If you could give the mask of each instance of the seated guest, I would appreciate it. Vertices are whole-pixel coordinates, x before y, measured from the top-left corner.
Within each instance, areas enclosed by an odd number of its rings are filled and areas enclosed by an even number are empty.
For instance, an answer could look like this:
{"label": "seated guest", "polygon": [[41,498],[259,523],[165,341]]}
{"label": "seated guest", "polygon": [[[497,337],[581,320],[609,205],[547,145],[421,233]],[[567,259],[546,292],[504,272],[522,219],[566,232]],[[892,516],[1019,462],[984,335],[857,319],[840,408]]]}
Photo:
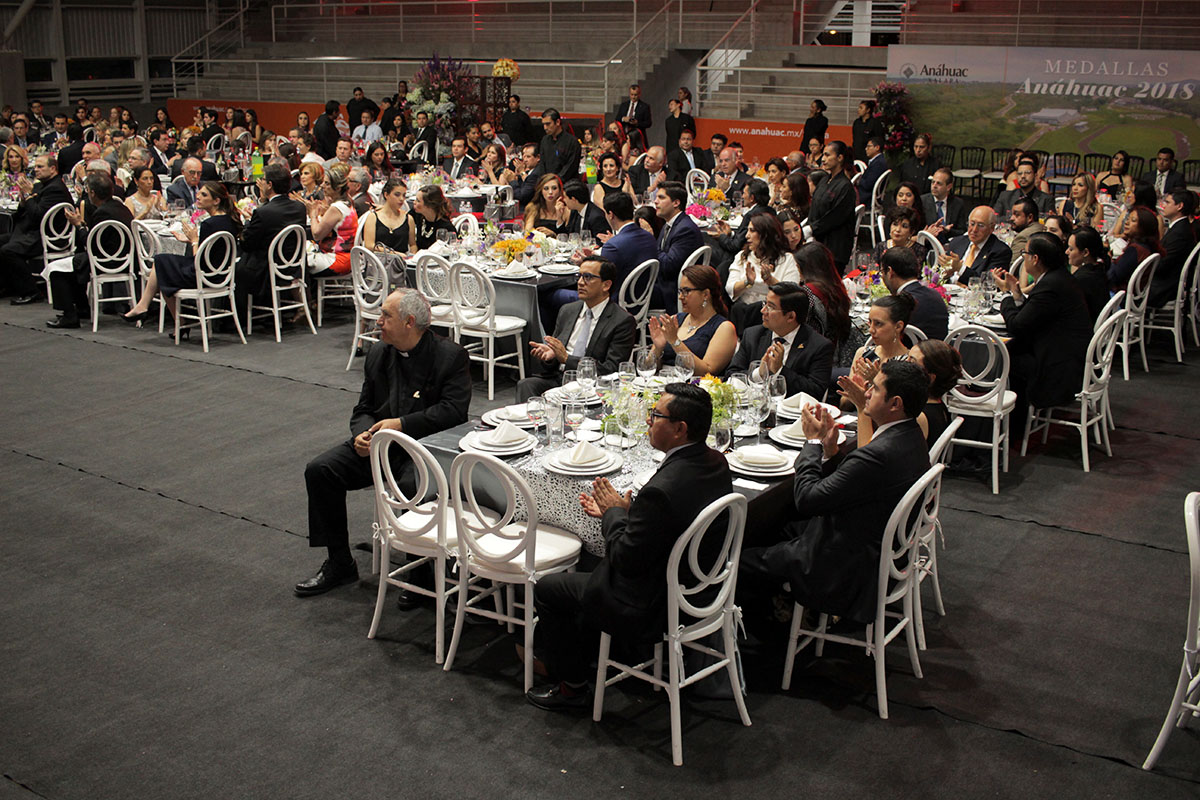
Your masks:
{"label": "seated guest", "polygon": [[635,269],[644,262],[658,257],[658,245],[654,235],[641,228],[634,220],[634,202],[628,194],[620,193],[605,198],[604,205],[607,220],[614,233],[601,247],[600,255],[612,261],[617,267],[617,277],[615,285],[618,291],[627,276]]}
{"label": "seated guest", "polygon": [[581,180],[572,180],[567,182],[563,188],[563,198],[570,215],[565,224],[558,227],[559,234],[579,234],[583,240],[588,240],[612,233],[604,211],[590,200],[587,187]]}
{"label": "seated guest", "polygon": [[335,165],[340,164],[349,168],[357,165],[357,159],[353,157],[353,144],[349,138],[343,137],[338,140],[335,149],[334,157],[325,161],[323,165],[327,171]]}
{"label": "seated guest", "polygon": [[1102,222],[1103,218],[1103,212],[1097,200],[1095,178],[1089,173],[1080,171],[1073,177],[1069,193],[1069,197],[1063,198],[1059,205],[1059,213],[1071,219],[1074,224],[1094,226]]}
{"label": "seated guest", "polygon": [[[220,232],[230,232],[236,239],[242,228],[240,216],[226,187],[218,182],[205,182],[196,191],[196,209],[207,214],[197,227],[184,220],[182,231],[174,233],[176,238],[189,244],[188,251],[183,255],[163,253],[157,255],[140,298],[131,311],[124,315],[127,322],[143,321],[150,312],[150,305],[156,293],[160,293],[173,317],[177,315],[177,301],[174,295],[181,289],[194,289],[196,285],[194,250],[209,237]],[[223,253],[214,251],[214,262],[219,262]]]}
{"label": "seated guest", "polygon": [[851,375],[856,375],[869,382],[878,370],[881,364],[893,361],[909,361],[911,344],[905,339],[904,330],[915,306],[915,298],[905,293],[876,298],[872,303],[868,318],[869,340],[856,352],[851,365]]}
{"label": "seated guest", "polygon": [[914,209],[902,206],[895,206],[885,216],[885,225],[891,237],[877,244],[873,252],[874,263],[879,264],[885,251],[892,249],[903,249],[911,251],[918,264],[924,264],[927,253],[926,245],[916,240],[915,235],[920,229]]}
{"label": "seated guest", "polygon": [[801,224],[802,218],[789,209],[781,209],[777,216],[783,230],[788,249],[794,253],[804,244],[804,232]]}
{"label": "seated guest", "polygon": [[368,170],[371,182],[384,181],[391,177],[395,170],[390,161],[387,145],[383,142],[375,141],[367,148],[363,166]]}
{"label": "seated guest", "polygon": [[358,218],[364,217],[373,206],[368,190],[371,180],[369,172],[363,167],[355,167],[350,170],[348,177],[347,199],[354,207]]}
{"label": "seated guest", "polygon": [[651,303],[654,308],[673,307],[676,302],[678,275],[688,257],[704,244],[702,234],[693,220],[684,212],[687,202],[687,192],[683,184],[673,181],[661,183],[655,195],[655,212],[664,223],[658,237],[658,254],[659,268],[657,281],[659,297],[657,305],[653,296]]}
{"label": "seated guest", "polygon": [[[199,135],[187,138],[185,145],[185,152],[187,157],[199,159],[202,164],[201,181],[216,181],[220,179],[215,162],[209,161],[204,157],[207,153],[205,147],[205,141]],[[171,161],[171,172],[170,177],[172,181],[182,173],[182,167],[186,158],[176,158]]]}
{"label": "seated guest", "polygon": [[540,152],[537,144],[529,143],[522,146],[521,157],[516,161],[517,171],[504,173],[512,190],[514,199],[518,204],[519,208],[524,209],[533,199],[537,193],[536,188],[544,174],[544,170],[540,163]]}
{"label": "seated guest", "polygon": [[317,574],[295,586],[295,595],[303,597],[316,595],[357,580],[357,567],[349,548],[346,505],[346,491],[371,487],[370,440],[378,430],[398,430],[417,440],[466,421],[472,390],[468,356],[463,347],[429,331],[431,317],[428,301],[414,289],[397,289],[382,304],[378,343],[372,345],[365,358],[363,386],[350,420],[351,438],[310,461],[305,470],[309,515],[309,546],[327,548],[328,556]]}
{"label": "seated guest", "polygon": [[410,222],[414,229],[413,246],[412,253],[427,249],[439,238],[437,233],[445,231],[450,238],[454,238],[456,233],[452,220],[452,209],[440,187],[435,185],[425,185],[419,189],[413,202],[413,208],[409,214]]}
{"label": "seated guest", "polygon": [[559,312],[553,335],[547,335],[542,343],[530,342],[533,359],[530,370],[535,376],[521,380],[517,387],[517,402],[523,402],[561,384],[561,371],[576,368],[581,357],[590,357],[596,361],[598,375],[616,373],[621,362],[629,360],[637,337],[635,319],[611,299],[616,271],[614,263],[597,256],[589,256],[580,264],[577,282],[578,301],[564,305]]}
{"label": "seated guest", "polygon": [[1025,419],[1025,402],[1039,409],[1071,402],[1080,388],[1086,353],[1092,334],[1092,324],[1084,296],[1066,268],[1066,256],[1061,241],[1045,232],[1032,235],[1026,247],[1023,270],[1035,283],[1031,290],[1023,292],[1017,277],[1002,269],[992,272],[997,288],[1011,293],[1002,300],[1000,310],[1011,339],[1006,343],[1011,357],[1010,386],[1018,395],[1018,408],[1013,411],[1015,420]]}
{"label": "seated guest", "polygon": [[506,169],[506,151],[502,144],[490,142],[483,146],[482,157],[476,168],[482,183],[489,185],[505,185],[507,181],[502,180]]}
{"label": "seated guest", "polygon": [[305,226],[308,220],[305,204],[289,197],[291,179],[289,170],[282,164],[275,163],[264,166],[263,175],[257,182],[260,202],[242,232],[242,254],[235,272],[235,307],[241,315],[245,311],[247,298],[252,296],[259,301],[269,300],[271,281],[269,274],[268,251],[274,238],[286,227],[293,225]]}
{"label": "seated guest", "polygon": [[538,180],[533,198],[525,208],[524,227],[525,232],[537,231],[547,235],[555,235],[560,225],[568,221],[569,214],[562,200],[563,180],[555,173],[546,173]]}
{"label": "seated guest", "polygon": [[1111,297],[1107,275],[1107,254],[1101,235],[1096,229],[1089,226],[1082,226],[1074,230],[1067,240],[1066,255],[1071,272],[1084,296],[1090,318],[1093,324]]}
{"label": "seated guest", "polygon": [[136,220],[156,220],[161,219],[166,209],[166,203],[158,181],[158,177],[150,167],[139,167],[131,171],[131,183],[134,188],[133,192],[128,193],[124,202]]}
{"label": "seated guest", "polygon": [[870,441],[842,457],[838,449],[838,427],[832,415],[819,405],[804,410],[801,420],[808,443],[801,451],[793,487],[795,520],[782,527],[782,541],[765,547],[749,547],[743,551],[738,580],[739,603],[752,609],[760,607],[759,598],[771,598],[789,584],[791,599],[808,609],[869,624],[875,620],[882,538],[889,519],[900,499],[930,467],[925,437],[916,421],[927,400],[929,379],[921,367],[913,363],[891,362],[884,364],[867,384],[863,413],[873,422],[874,434]]}
{"label": "seated guest", "polygon": [[1045,230],[1055,235],[1065,244],[1073,229],[1074,225],[1070,218],[1058,214],[1045,217]]}
{"label": "seated guest", "polygon": [[956,237],[947,244],[945,254],[939,258],[938,264],[947,283],[967,284],[971,277],[983,277],[995,268],[1007,268],[1012,262],[1012,250],[994,235],[996,213],[989,206],[978,206],[971,212],[966,233]]}
{"label": "seated guest", "polygon": [[1144,173],[1141,180],[1152,185],[1159,198],[1171,191],[1187,188],[1185,179],[1175,168],[1175,154],[1173,149],[1169,147],[1163,147],[1158,151],[1154,169]]}
{"label": "seated guest", "polygon": [[41,301],[41,294],[33,277],[33,265],[37,262],[37,272],[41,271],[40,259],[43,251],[40,230],[42,218],[52,207],[60,203],[72,204],[71,194],[58,172],[56,158],[52,153],[35,157],[32,169],[34,182],[30,183],[29,178],[19,183],[20,202],[13,216],[11,233],[0,234],[0,276],[5,292],[15,295],[10,304],[23,305]]}
{"label": "seated guest", "polygon": [[798,171],[787,174],[780,186],[780,202],[776,207],[781,215],[785,210],[790,212],[798,222],[808,218],[811,205],[811,195],[807,175]]}
{"label": "seated guest", "polygon": [[776,212],[770,207],[769,189],[765,181],[753,178],[743,189],[743,202],[746,208],[742,215],[741,223],[735,232],[725,221],[718,221],[713,226],[715,246],[714,261],[723,265],[729,263],[744,249],[751,219],[758,214],[767,214],[774,217]]}
{"label": "seated guest", "polygon": [[301,163],[298,173],[299,190],[291,193],[294,200],[306,203],[323,199],[324,195],[322,187],[325,177],[324,167],[320,164],[312,162]]}
{"label": "seated guest", "polygon": [[1010,214],[1010,222],[1013,230],[1016,235],[1009,244],[1012,254],[1012,264],[1024,253],[1024,245],[1033,234],[1045,231],[1046,227],[1038,221],[1039,212],[1033,201],[1026,198],[1020,198],[1013,203]]}
{"label": "seated guest", "polygon": [[181,173],[185,179],[181,182],[173,182],[168,186],[166,198],[168,203],[175,202],[182,202],[188,210],[195,209],[198,191],[201,184],[203,165],[199,159],[190,157],[184,161]]}
{"label": "seated guest", "polygon": [[788,396],[804,391],[819,399],[824,396],[832,373],[834,350],[832,342],[803,322],[809,315],[809,296],[799,284],[791,281],[775,283],[768,291],[760,312],[761,323],[746,330],[725,373],[745,372],[753,361],[761,361],[760,370],[763,376],[782,374],[785,378]]}
{"label": "seated guest", "polygon": [[832,341],[835,347],[835,367],[848,368],[865,337],[858,327],[851,324],[850,315],[850,299],[828,248],[818,242],[810,242],[799,248],[794,254],[803,287],[810,296],[809,317],[807,323],[823,336]]}
{"label": "seated guest", "polygon": [[800,277],[793,256],[788,250],[781,225],[773,215],[759,214],[750,218],[744,247],[737,255],[730,269],[725,288],[733,303],[729,315],[739,333],[761,320],[760,312],[770,287],[781,281],[798,283]]}
{"label": "seated guest", "polygon": [[931,136],[927,133],[922,133],[915,137],[913,144],[913,155],[905,160],[899,167],[899,181],[904,182],[910,182],[918,188],[918,194],[924,194],[931,191],[931,181],[934,173],[942,166],[933,155],[931,149],[932,145]]}
{"label": "seated guest", "polygon": [[[733,148],[725,147],[720,152],[715,161],[715,168],[710,185],[721,190],[731,202],[733,198],[739,196],[744,188],[750,182],[751,177],[737,167],[737,153]],[[718,138],[714,136],[714,141]]]}
{"label": "seated guest", "polygon": [[904,208],[913,211],[915,223],[913,230],[913,235],[926,228],[926,219],[920,197],[920,192],[915,184],[908,182],[901,182],[889,196],[885,196],[883,208],[884,214],[896,208]]}
{"label": "seated guest", "polygon": [[323,201],[305,201],[313,241],[320,243],[320,251],[310,256],[308,262],[309,272],[318,277],[331,274],[344,275],[350,272],[350,254],[357,232],[357,213],[349,197],[349,168],[340,164],[336,164],[326,171],[322,189],[324,196]]}
{"label": "seated guest", "polygon": [[768,160],[764,168],[765,176],[770,192],[770,205],[777,210],[783,206],[783,183],[789,172],[786,162],[782,158],[774,157]]}
{"label": "seated guest", "polygon": [[3,166],[0,172],[0,194],[6,196],[15,190],[19,190],[19,185],[27,175],[28,156],[24,148],[11,144],[3,148]]}
{"label": "seated guest", "polygon": [[166,176],[170,174],[172,162],[179,158],[177,153],[173,158],[167,154],[170,149],[170,134],[164,129],[158,128],[151,131],[148,137],[150,141],[151,167],[156,174]]}
{"label": "seated guest", "polygon": [[324,167],[325,160],[315,149],[316,143],[313,134],[306,132],[301,132],[296,140],[297,151],[301,158],[301,163],[313,163],[318,165]]}
{"label": "seated guest", "polygon": [[725,310],[717,271],[709,266],[697,264],[685,268],[679,277],[678,286],[680,313],[650,318],[649,328],[654,350],[664,364],[674,364],[676,353],[687,353],[693,356],[694,374],[701,376],[708,374],[719,375],[723,373],[732,359],[737,345],[737,337],[733,324],[724,315]]}
{"label": "seated guest", "polygon": [[[106,174],[90,174],[87,180],[87,201],[82,215],[73,209],[67,211],[67,218],[76,229],[76,253],[71,258],[72,272],[54,271],[49,274],[50,287],[58,317],[45,323],[50,328],[78,328],[80,316],[90,313],[87,289],[91,274],[91,266],[87,245],[88,233],[103,221],[114,220],[129,229],[132,222],[132,214],[121,201],[113,197],[113,180]],[[109,230],[99,238],[98,251],[121,254],[120,240],[116,231]],[[99,264],[110,268],[120,265],[121,259],[112,260],[100,259]]]}
{"label": "seated guest", "polygon": [[1122,237],[1126,243],[1125,249],[1110,267],[1108,276],[1110,286],[1115,290],[1126,289],[1133,272],[1150,255],[1162,252],[1159,240],[1158,221],[1153,209],[1138,205],[1132,209],[1126,218]]}
{"label": "seated guest", "polygon": [[451,180],[457,180],[467,176],[476,174],[476,161],[467,154],[465,137],[454,137],[451,146],[451,155],[442,160],[442,168],[449,176]]}
{"label": "seated guest", "polygon": [[1181,272],[1188,256],[1196,243],[1195,236],[1190,224],[1196,205],[1196,195],[1187,189],[1175,189],[1164,194],[1161,205],[1164,232],[1161,239],[1162,257],[1154,271],[1148,302],[1152,308],[1160,308],[1167,302],[1175,300]]}
{"label": "seated guest", "polygon": [[1139,207],[1150,209],[1157,209],[1158,199],[1152,184],[1138,180],[1129,188],[1121,199],[1121,206],[1119,214],[1109,229],[1112,236],[1119,238],[1124,230],[1127,218],[1134,208]]}
{"label": "seated guest", "polygon": [[1003,218],[1008,215],[1013,205],[1017,199],[1026,198],[1032,200],[1036,205],[1041,215],[1051,213],[1054,205],[1052,197],[1037,186],[1036,172],[1037,168],[1035,161],[1028,157],[1019,162],[1015,174],[1017,187],[1001,192],[994,204],[995,212]]}
{"label": "seated guest", "polygon": [[668,157],[667,171],[669,180],[682,183],[686,180],[687,173],[693,169],[698,169],[708,172],[712,172],[707,160],[710,154],[694,147],[695,132],[686,128],[680,132],[677,147],[669,152]]}
{"label": "seated guest", "polygon": [[599,177],[592,192],[592,202],[598,206],[602,206],[605,198],[612,194],[624,192],[637,199],[629,177],[622,169],[619,156],[614,153],[606,153],[600,157],[598,165]]}
{"label": "seated guest", "polygon": [[482,149],[483,145],[481,141],[482,134],[479,126],[475,124],[468,125],[465,135],[465,144],[467,156],[477,163],[482,157]]}
{"label": "seated guest", "polygon": [[[649,440],[653,448],[666,454],[649,481],[636,493],[619,494],[605,477],[595,479],[592,492],[581,495],[580,502],[587,515],[601,519],[606,555],[592,572],[557,573],[540,578],[533,593],[539,622],[535,632],[537,651],[554,683],[530,690],[526,698],[537,707],[552,711],[590,708],[587,687],[601,630],[622,642],[660,641],[666,624],[666,569],[671,550],[699,510],[732,490],[729,468],[723,456],[705,445],[712,418],[711,397],[700,387],[684,383],[666,384],[650,415]],[[699,553],[704,570],[710,567],[722,537],[709,535],[703,542],[715,541],[711,551]]]}
{"label": "seated guest", "polygon": [[1112,157],[1109,169],[1096,175],[1097,192],[1107,191],[1112,201],[1119,202],[1126,190],[1132,188],[1133,180],[1127,171],[1129,154],[1123,150],[1118,150]]}
{"label": "seated guest", "polygon": [[919,328],[929,339],[945,339],[948,332],[948,307],[940,294],[920,282],[922,267],[912,250],[907,248],[893,248],[884,252],[880,261],[881,276],[884,283],[893,295],[906,294],[913,298],[915,306],[907,322]]}
{"label": "seated guest", "polygon": [[381,191],[381,204],[367,215],[363,228],[363,247],[374,252],[385,252],[406,253],[415,252],[415,227],[411,222],[406,201],[407,187],[401,176],[397,173],[385,183]]}
{"label": "seated guest", "polygon": [[375,114],[369,109],[364,109],[361,113],[359,118],[361,124],[357,125],[352,133],[352,139],[365,145],[373,144],[384,136],[381,127],[375,120]]}
{"label": "seated guest", "polygon": [[664,148],[660,146],[652,146],[646,151],[646,155],[640,164],[634,164],[629,167],[628,172],[630,182],[634,191],[638,197],[644,196],[647,191],[656,191],[659,185],[669,179],[665,168],[666,154]]}
{"label": "seated guest", "polygon": [[867,157],[867,166],[858,180],[857,189],[859,203],[867,206],[868,210],[871,208],[872,196],[877,181],[888,168],[887,160],[883,155],[883,138],[875,136],[867,138],[865,149]]}

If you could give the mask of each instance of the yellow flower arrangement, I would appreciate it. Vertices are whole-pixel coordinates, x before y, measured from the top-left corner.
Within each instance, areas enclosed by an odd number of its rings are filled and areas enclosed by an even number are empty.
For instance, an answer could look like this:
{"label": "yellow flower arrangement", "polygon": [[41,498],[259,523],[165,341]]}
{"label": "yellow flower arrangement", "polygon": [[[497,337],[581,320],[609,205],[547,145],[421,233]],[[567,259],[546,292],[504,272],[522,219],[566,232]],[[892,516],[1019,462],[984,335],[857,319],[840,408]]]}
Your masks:
{"label": "yellow flower arrangement", "polygon": [[518,81],[520,77],[520,69],[518,65],[514,60],[507,58],[502,58],[497,60],[493,68],[492,77],[509,77],[513,83]]}
{"label": "yellow flower arrangement", "polygon": [[499,257],[503,258],[506,263],[510,263],[515,259],[521,256],[530,245],[528,241],[523,238],[499,240],[489,248]]}
{"label": "yellow flower arrangement", "polygon": [[726,200],[726,196],[724,192],[717,188],[711,188],[706,191],[705,197],[708,202],[717,203],[724,203]]}

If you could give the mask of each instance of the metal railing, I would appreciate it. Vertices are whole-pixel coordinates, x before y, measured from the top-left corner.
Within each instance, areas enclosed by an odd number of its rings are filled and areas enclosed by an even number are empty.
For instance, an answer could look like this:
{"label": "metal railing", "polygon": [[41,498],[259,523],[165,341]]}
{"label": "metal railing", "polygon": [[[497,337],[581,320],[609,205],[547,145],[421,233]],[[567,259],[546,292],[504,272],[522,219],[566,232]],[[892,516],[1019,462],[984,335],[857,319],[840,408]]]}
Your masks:
{"label": "metal railing", "polygon": [[246,36],[245,24],[249,3],[245,0],[239,0],[239,9],[172,58],[172,89],[175,96],[179,96],[179,83],[193,83],[202,75],[202,65],[245,46]]}
{"label": "metal railing", "polygon": [[[672,28],[670,18],[671,3],[667,3],[644,24],[604,62],[604,98],[610,98],[610,89],[619,89],[641,80],[643,73],[643,64],[648,62],[649,53],[654,52],[663,55],[670,48]],[[644,63],[643,49],[647,50]]]}
{"label": "metal railing", "polygon": [[728,75],[719,93],[705,100],[702,113],[706,116],[720,118],[786,120],[802,121],[807,114],[807,106],[813,98],[821,98],[827,105],[826,115],[833,124],[850,124],[856,115],[857,105],[862,99],[873,96],[871,88],[886,77],[886,69],[866,69],[789,67],[737,67],[728,68]]}
{"label": "metal railing", "polygon": [[724,82],[736,75],[742,62],[758,47],[772,47],[791,44],[792,32],[792,14],[762,0],[755,0],[701,59],[697,67],[698,77],[696,114],[703,114],[703,105],[716,97]]}

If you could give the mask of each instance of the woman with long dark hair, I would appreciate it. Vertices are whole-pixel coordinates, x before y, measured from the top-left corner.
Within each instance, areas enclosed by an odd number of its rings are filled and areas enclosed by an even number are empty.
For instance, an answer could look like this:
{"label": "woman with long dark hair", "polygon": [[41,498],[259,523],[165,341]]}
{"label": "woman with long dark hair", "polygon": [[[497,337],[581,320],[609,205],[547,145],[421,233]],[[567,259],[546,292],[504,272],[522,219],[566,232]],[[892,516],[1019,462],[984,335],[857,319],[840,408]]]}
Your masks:
{"label": "woman with long dark hair", "polygon": [[1111,157],[1110,168],[1096,175],[1096,192],[1107,191],[1113,202],[1119,202],[1124,193],[1128,189],[1132,189],[1133,179],[1128,173],[1128,166],[1129,154],[1123,150],[1119,150]]}
{"label": "woman with long dark hair", "polygon": [[375,141],[368,146],[365,156],[364,165],[370,175],[372,182],[389,179],[393,174],[394,168],[390,161],[387,145],[381,141]]}
{"label": "woman with long dark hair", "polygon": [[1114,291],[1126,289],[1132,275],[1140,263],[1153,254],[1160,253],[1158,218],[1153,210],[1145,206],[1135,206],[1126,217],[1123,233],[1126,246],[1118,259],[1111,266],[1108,273],[1109,285]]}
{"label": "woman with long dark hair", "polygon": [[761,322],[761,304],[766,298],[769,288],[780,281],[800,283],[800,276],[779,221],[772,214],[762,213],[751,217],[746,235],[746,244],[736,256],[730,268],[725,288],[730,297],[734,300],[729,316],[740,335],[746,328]]}
{"label": "woman with long dark hair", "polygon": [[799,222],[808,217],[811,207],[811,193],[807,174],[800,172],[791,172],[786,176],[781,185],[781,204],[779,208],[779,214],[789,210]]}
{"label": "woman with long dark hair", "polygon": [[608,195],[623,192],[635,197],[628,175],[622,167],[620,158],[614,153],[604,153],[598,161],[599,178],[592,193],[591,202],[603,209],[604,200]]}
{"label": "woman with long dark hair", "polygon": [[822,165],[829,177],[820,183],[813,195],[809,218],[809,224],[816,240],[828,246],[840,271],[844,271],[849,261],[855,238],[855,210],[857,203],[857,195],[846,171],[853,168],[850,149],[842,140],[828,142],[824,149]]}
{"label": "woman with long dark hair", "polygon": [[435,242],[439,231],[447,231],[454,236],[455,230],[452,220],[452,208],[439,186],[433,185],[425,185],[417,193],[409,217],[415,231],[415,239],[413,253],[429,248]]}
{"label": "woman with long dark hair", "polygon": [[722,374],[732,359],[737,345],[737,335],[733,324],[724,315],[726,310],[723,302],[719,274],[710,266],[698,264],[685,268],[680,274],[678,282],[679,313],[650,318],[649,329],[654,351],[660,355],[664,364],[674,364],[676,353],[687,353],[693,356],[695,375]]}
{"label": "woman with long dark hair", "polygon": [[1107,255],[1101,234],[1094,228],[1089,226],[1082,226],[1075,229],[1067,239],[1066,255],[1070,271],[1083,293],[1093,324],[1110,298]]}
{"label": "woman with long dark hair", "polygon": [[835,344],[835,366],[849,367],[857,349],[866,339],[852,326],[849,313],[851,302],[827,247],[817,242],[811,242],[800,247],[794,255],[802,284],[816,302],[811,302],[808,324]]}

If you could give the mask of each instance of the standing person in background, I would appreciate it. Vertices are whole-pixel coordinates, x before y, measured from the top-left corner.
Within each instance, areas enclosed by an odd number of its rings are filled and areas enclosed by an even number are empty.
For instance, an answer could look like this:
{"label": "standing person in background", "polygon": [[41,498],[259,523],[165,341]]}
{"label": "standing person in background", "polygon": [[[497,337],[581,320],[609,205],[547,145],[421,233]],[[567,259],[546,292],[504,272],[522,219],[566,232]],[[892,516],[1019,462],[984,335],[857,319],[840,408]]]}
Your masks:
{"label": "standing person in background", "polygon": [[651,110],[649,104],[641,100],[641,87],[637,84],[630,84],[629,89],[629,99],[627,104],[623,105],[620,120],[628,132],[636,129],[640,132],[643,145],[643,150],[648,141],[648,130],[652,124]]}
{"label": "standing person in background", "polygon": [[313,134],[315,141],[315,150],[322,159],[327,160],[334,158],[338,142],[341,137],[336,126],[336,121],[341,105],[335,100],[330,100],[325,103],[324,112],[314,123]]}
{"label": "standing person in background", "polygon": [[899,168],[900,180],[910,182],[917,186],[920,194],[925,194],[931,191],[931,182],[934,172],[941,167],[932,154],[932,140],[930,134],[924,133],[919,135],[914,139],[913,148],[913,155],[904,161]]}
{"label": "standing person in background", "polygon": [[542,115],[542,123],[545,134],[540,145],[541,163],[546,173],[555,173],[564,181],[578,177],[581,149],[579,142],[574,135],[565,129],[560,113],[554,108],[547,108]]}
{"label": "standing person in background", "polygon": [[519,147],[527,143],[538,141],[533,124],[528,113],[521,109],[519,95],[513,94],[508,99],[508,108],[502,116],[500,126],[501,130],[509,139],[512,145]]}
{"label": "standing person in background", "polygon": [[683,130],[695,131],[695,120],[691,115],[682,112],[679,100],[673,99],[668,102],[668,115],[664,123],[666,134],[665,149],[668,156],[680,147],[679,139]]}
{"label": "standing person in background", "polygon": [[365,97],[362,87],[355,87],[353,90],[353,97],[346,104],[348,120],[356,124],[361,118],[362,111],[370,111],[372,120],[378,118],[380,109],[374,101]]}
{"label": "standing person in background", "polygon": [[804,124],[801,141],[806,149],[809,143],[814,139],[821,143],[823,148],[828,126],[828,119],[824,116],[827,106],[824,101],[815,98],[810,104],[810,113]]}
{"label": "standing person in background", "polygon": [[828,247],[840,272],[844,273],[853,248],[854,236],[856,197],[855,188],[846,175],[846,165],[851,155],[845,143],[837,139],[824,146],[823,167],[829,176],[817,186],[812,198],[809,221],[815,239]]}
{"label": "standing person in background", "polygon": [[886,139],[881,121],[875,116],[876,102],[872,100],[864,100],[859,103],[858,114],[852,125],[853,136],[852,140],[853,160],[859,160],[866,161],[866,142],[872,136],[877,136],[882,140]]}

